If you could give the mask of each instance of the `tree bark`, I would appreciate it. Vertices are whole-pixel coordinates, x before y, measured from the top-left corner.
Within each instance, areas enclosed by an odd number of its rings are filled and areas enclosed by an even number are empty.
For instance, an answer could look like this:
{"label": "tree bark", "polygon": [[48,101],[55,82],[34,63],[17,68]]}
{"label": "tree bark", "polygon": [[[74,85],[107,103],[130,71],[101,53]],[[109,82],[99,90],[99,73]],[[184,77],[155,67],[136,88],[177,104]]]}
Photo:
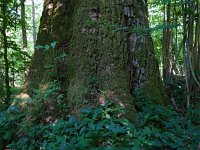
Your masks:
{"label": "tree bark", "polygon": [[32,26],[33,30],[33,41],[34,47],[35,49],[36,41],[36,28],[35,15],[35,5],[34,0],[32,0],[32,22],[33,28]]}
{"label": "tree bark", "polygon": [[[172,45],[173,40],[172,35],[173,31],[168,27],[165,29],[163,29],[163,80],[166,81],[170,76],[171,71],[172,73],[172,63],[171,65],[172,59],[172,47],[173,43]],[[167,1],[167,5],[165,1],[164,3],[164,15],[167,15],[163,17],[165,18],[164,19],[164,24],[168,26],[171,25],[171,0]],[[167,18],[165,17],[167,16]]]}
{"label": "tree bark", "polygon": [[[21,9],[21,19],[22,33],[23,44],[24,54],[24,65],[25,69],[27,65],[26,64],[28,51],[27,53],[27,37],[26,28],[26,24],[25,9],[25,1],[27,0],[22,0],[20,1]],[[25,75],[26,73],[26,69],[25,70]]]}
{"label": "tree bark", "polygon": [[5,80],[6,96],[5,101],[6,105],[8,105],[10,100],[11,95],[9,81],[10,83],[9,74],[9,67],[8,52],[8,44],[6,32],[7,28],[7,22],[8,24],[7,19],[6,13],[7,11],[7,2],[4,0],[2,7],[2,13],[3,25],[2,25],[3,27],[2,28],[3,42],[4,55],[5,69]]}
{"label": "tree bark", "polygon": [[[133,119],[135,112],[133,97],[141,88],[146,96],[153,98],[155,103],[162,104],[165,102],[165,95],[159,73],[157,61],[154,56],[152,39],[149,33],[143,34],[139,34],[137,30],[141,28],[148,29],[147,10],[147,4],[140,0],[131,2],[123,2],[116,0],[107,1],[95,0],[88,1],[88,0],[79,1],[63,0],[57,0],[53,2],[49,0],[45,0],[44,5],[44,10],[42,15],[37,44],[42,45],[48,44],[54,41],[60,42],[56,48],[49,51],[45,54],[40,50],[36,50],[34,56],[30,70],[27,86],[29,94],[33,89],[41,87],[48,81],[58,78],[61,82],[67,98],[67,103],[75,112],[81,107],[90,105],[94,106],[105,103],[106,99],[113,99],[124,107],[130,110],[129,117]],[[57,77],[48,76],[48,71],[45,66],[55,64],[54,57],[64,53],[68,55],[65,58],[56,62]],[[38,63],[43,64],[38,66]]]}

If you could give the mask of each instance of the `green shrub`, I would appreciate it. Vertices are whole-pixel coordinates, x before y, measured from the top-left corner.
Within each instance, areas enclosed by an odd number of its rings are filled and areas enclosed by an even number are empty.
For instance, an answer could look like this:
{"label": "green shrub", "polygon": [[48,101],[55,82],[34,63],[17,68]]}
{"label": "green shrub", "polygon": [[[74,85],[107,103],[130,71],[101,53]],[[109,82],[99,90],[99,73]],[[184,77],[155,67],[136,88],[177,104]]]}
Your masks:
{"label": "green shrub", "polygon": [[[141,101],[136,103],[140,109],[138,113],[138,118],[140,126],[142,129],[141,134],[146,138],[147,136],[149,140],[152,141],[152,146],[155,146],[160,148],[181,149],[197,149],[198,143],[200,140],[200,124],[195,124],[194,120],[192,119],[194,114],[196,117],[200,118],[200,114],[194,113],[192,115],[183,116],[182,116],[169,107],[167,108],[162,106],[154,105],[150,102],[147,101],[149,100],[139,100]],[[199,110],[198,108],[194,108],[193,111],[196,111],[195,112]]]}
{"label": "green shrub", "polygon": [[[42,149],[49,150],[56,149],[60,150],[77,149],[131,149],[135,150],[140,149],[178,149],[182,150],[187,149],[197,149],[200,139],[200,123],[198,119],[200,116],[200,111],[199,106],[193,107],[188,111],[187,115],[180,115],[171,108],[157,105],[152,103],[153,98],[147,98],[143,97],[142,91],[137,91],[134,99],[137,112],[138,123],[136,127],[126,119],[125,115],[129,114],[125,109],[111,100],[107,100],[107,102],[104,106],[92,107],[81,109],[77,118],[73,115],[65,116],[63,112],[67,110],[67,107],[64,102],[64,96],[60,92],[60,84],[57,80],[49,83],[47,89],[42,91],[37,91],[33,98],[27,101],[27,110],[25,114],[20,111],[17,107],[11,106],[5,111],[0,111],[0,149],[7,147],[12,149],[21,150],[35,150]],[[54,119],[48,122],[44,121],[49,117],[54,117]],[[53,111],[48,107],[53,106]]]}
{"label": "green shrub", "polygon": [[45,122],[45,120],[49,117],[55,118],[60,117],[62,117],[64,113],[64,111],[67,111],[67,107],[64,99],[64,95],[59,91],[61,91],[60,84],[61,83],[56,80],[47,84],[47,88],[41,91],[42,90],[35,90],[35,92],[34,96],[30,99],[28,100],[27,105],[28,105],[27,110],[27,116],[29,116],[29,121],[31,121],[37,123]]}
{"label": "green shrub", "polygon": [[22,121],[25,115],[24,113],[20,112],[19,108],[18,108],[15,106],[9,106],[7,110],[5,111],[0,111],[0,149],[4,149],[2,148],[6,146],[5,145],[13,141],[16,136],[17,138],[18,129],[19,131],[20,127],[19,125]]}
{"label": "green shrub", "polygon": [[[138,119],[141,126],[136,128],[130,122],[122,117],[118,117],[124,115],[124,110],[120,106],[110,101],[105,106],[101,106],[94,108],[90,107],[82,110],[79,119],[72,115],[65,119],[60,119],[51,124],[46,125],[42,124],[36,125],[24,136],[16,141],[14,141],[7,147],[15,149],[48,149],[46,150],[54,149],[58,149],[62,150],[69,149],[136,149],[152,149],[156,148],[165,149],[196,149],[200,140],[200,132],[199,127],[194,125],[188,117],[181,117],[173,111],[159,106],[147,105],[143,104],[142,110],[138,114]],[[141,100],[140,103],[144,103]]]}

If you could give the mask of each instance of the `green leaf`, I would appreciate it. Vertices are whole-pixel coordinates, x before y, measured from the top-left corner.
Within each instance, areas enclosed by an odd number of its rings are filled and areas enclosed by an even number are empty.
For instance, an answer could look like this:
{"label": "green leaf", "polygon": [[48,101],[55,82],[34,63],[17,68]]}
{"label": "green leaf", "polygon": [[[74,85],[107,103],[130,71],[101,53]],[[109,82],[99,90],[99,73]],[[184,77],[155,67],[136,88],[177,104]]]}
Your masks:
{"label": "green leaf", "polygon": [[64,98],[64,94],[59,94],[61,95],[58,95],[56,99],[58,100]]}
{"label": "green leaf", "polygon": [[50,44],[53,49],[55,48],[58,42],[54,41]]}
{"label": "green leaf", "polygon": [[61,143],[61,144],[58,149],[59,150],[64,150],[69,149],[68,146],[69,145],[65,142]]}
{"label": "green leaf", "polygon": [[76,122],[76,119],[74,115],[71,115],[69,118],[69,122],[72,123]]}
{"label": "green leaf", "polygon": [[134,145],[131,149],[132,150],[137,150],[141,149],[141,148],[139,144]]}
{"label": "green leaf", "polygon": [[57,61],[61,60],[67,56],[67,55],[68,54],[64,53],[60,55],[53,60]]}
{"label": "green leaf", "polygon": [[114,132],[119,133],[126,133],[127,131],[127,130],[114,123],[109,124],[111,125],[106,126],[107,129]]}
{"label": "green leaf", "polygon": [[53,69],[54,67],[54,65],[48,65],[50,66],[45,66],[46,69]]}
{"label": "green leaf", "polygon": [[108,114],[106,114],[106,118],[109,119],[112,117]]}
{"label": "green leaf", "polygon": [[129,27],[120,27],[122,28],[118,28],[114,30],[111,31],[114,33],[125,30],[129,29]]}
{"label": "green leaf", "polygon": [[56,136],[56,138],[57,142],[62,143],[66,141],[66,137],[62,136]]}
{"label": "green leaf", "polygon": [[10,140],[11,139],[13,134],[15,134],[11,131],[6,131],[4,136],[2,137],[6,140]]}
{"label": "green leaf", "polygon": [[20,112],[19,108],[13,105],[10,105],[7,110],[8,113],[15,112]]}
{"label": "green leaf", "polygon": [[85,126],[82,128],[81,129],[79,133],[82,134],[86,131],[86,126]]}
{"label": "green leaf", "polygon": [[44,47],[45,46],[38,45],[34,47],[37,49],[43,49]]}
{"label": "green leaf", "polygon": [[101,114],[103,109],[102,108],[101,106],[100,108],[96,109],[95,110],[94,115],[93,113],[92,119],[95,120],[99,115],[100,117],[100,113]]}
{"label": "green leaf", "polygon": [[107,120],[103,120],[103,121],[98,122],[96,126],[96,128],[97,130],[102,129],[103,129],[103,126],[105,126],[107,122]]}
{"label": "green leaf", "polygon": [[92,112],[93,108],[91,107],[87,107],[89,108],[84,108],[79,111],[82,113],[87,113],[85,114]]}
{"label": "green leaf", "polygon": [[6,120],[6,116],[5,113],[0,112],[0,125]]}
{"label": "green leaf", "polygon": [[45,50],[49,50],[50,48],[50,46],[49,45],[45,45]]}
{"label": "green leaf", "polygon": [[95,130],[95,125],[93,123],[89,123],[88,125],[90,129],[91,128],[93,130]]}

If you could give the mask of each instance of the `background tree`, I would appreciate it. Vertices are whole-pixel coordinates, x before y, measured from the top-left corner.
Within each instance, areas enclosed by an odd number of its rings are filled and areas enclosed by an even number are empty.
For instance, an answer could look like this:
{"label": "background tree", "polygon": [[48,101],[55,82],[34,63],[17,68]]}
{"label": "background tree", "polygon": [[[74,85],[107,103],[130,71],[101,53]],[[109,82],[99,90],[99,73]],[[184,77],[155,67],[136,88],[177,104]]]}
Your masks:
{"label": "background tree", "polygon": [[[156,46],[156,55],[159,60],[159,64],[161,69],[162,75],[165,85],[168,94],[172,101],[175,100],[178,105],[184,109],[187,104],[187,109],[191,103],[195,103],[199,101],[199,73],[199,69],[197,69],[195,64],[200,64],[197,62],[199,55],[197,46],[198,32],[199,10],[198,12],[199,4],[198,0],[187,1],[183,0],[179,1],[170,1],[161,1],[157,2],[155,1],[151,1],[149,6],[152,8],[150,12],[151,16],[152,27],[152,31],[156,31],[153,33],[155,48]],[[163,35],[161,37],[161,31],[163,31]],[[164,49],[161,52],[161,47]],[[156,24],[152,23],[156,21]],[[161,14],[161,10],[163,13]]]}
{"label": "background tree", "polygon": [[[168,77],[169,78],[171,72],[172,66],[173,65],[169,63],[172,63],[171,55],[172,53],[172,29],[170,28],[165,28],[163,31],[163,78],[165,81]],[[164,10],[164,14],[163,12],[164,16],[164,24],[170,26],[171,22],[171,0],[167,1],[164,0],[163,2],[165,3],[163,4]]]}
{"label": "background tree", "polygon": [[1,33],[3,37],[2,41],[3,45],[4,53],[5,71],[5,79],[6,95],[5,102],[8,106],[9,100],[10,102],[10,97],[11,95],[9,81],[10,83],[9,74],[9,69],[8,52],[8,41],[7,36],[8,20],[8,10],[7,6],[9,2],[4,0],[1,4],[2,17],[3,23],[2,21],[2,26]]}
{"label": "background tree", "polygon": [[[2,59],[0,60],[4,65],[4,67],[3,76],[5,80],[4,85],[5,83],[5,90],[6,96],[5,101],[8,105],[10,99],[11,93],[11,87],[14,87],[15,83],[16,76],[18,76],[17,73],[21,74],[21,70],[20,67],[24,67],[20,65],[20,61],[15,61],[17,60],[21,60],[21,57],[23,54],[19,48],[18,44],[16,44],[17,40],[17,34],[14,33],[14,31],[17,31],[20,23],[19,20],[18,7],[18,3],[15,1],[9,0],[11,1],[3,1],[0,3],[1,5],[1,13],[0,17],[2,21],[0,24],[1,34],[1,40],[0,38],[2,45],[1,50],[4,57],[3,61]],[[16,70],[16,66],[18,67]]]}
{"label": "background tree", "polygon": [[200,82],[197,76],[198,74],[196,76],[195,72],[198,72],[197,65],[198,64],[199,50],[198,42],[199,34],[198,28],[199,28],[198,24],[199,20],[199,1],[194,0],[190,1],[183,1],[182,10],[183,8],[183,53],[184,55],[185,77],[187,89],[187,107],[189,107],[191,102],[190,103],[191,99],[194,103],[195,102],[196,97],[199,97],[195,94],[199,92],[200,88]]}
{"label": "background tree", "polygon": [[35,13],[35,4],[34,0],[32,0],[32,22],[33,28],[32,26],[33,32],[33,41],[34,47],[35,49],[36,41],[36,26]]}
{"label": "background tree", "polygon": [[21,19],[22,33],[23,44],[24,54],[25,52],[24,57],[24,65],[26,65],[27,57],[27,50],[28,44],[27,40],[26,25],[26,19],[25,4],[25,0],[21,0],[20,2],[21,10]]}
{"label": "background tree", "polygon": [[[6,35],[8,42],[7,47],[8,45],[7,54],[8,61],[9,75],[9,85],[11,89],[11,93],[15,95],[16,94],[21,90],[22,86],[24,83],[24,71],[25,69],[26,71],[29,66],[31,58],[33,51],[33,41],[31,40],[26,40],[33,37],[31,23],[32,25],[31,18],[31,3],[26,2],[22,0],[20,4],[19,1],[15,1],[9,0],[11,1],[6,1],[7,5],[6,4],[7,9],[6,14],[7,24]],[[0,51],[1,55],[0,56],[0,60],[2,75],[2,79],[6,80],[5,79],[5,60],[3,56],[4,56],[3,41],[4,40],[2,32],[1,32],[0,37]],[[43,6],[39,7],[37,2],[36,5],[37,14],[36,21],[36,26],[38,26],[40,15],[41,14],[37,11]],[[0,10],[0,19],[2,20],[0,23],[0,30],[2,31],[3,29],[3,12],[2,14],[3,9],[1,9]],[[3,91],[0,92],[5,93],[5,82],[3,82],[3,87],[4,85]],[[0,2],[1,6],[1,8],[3,8],[3,2],[4,1]],[[4,94],[0,96],[3,97],[6,95]],[[27,53],[27,49],[29,49],[29,52]],[[25,47],[26,51],[23,51]],[[23,5],[22,7],[19,5]],[[20,15],[21,13],[21,17],[20,19]],[[23,27],[23,31],[22,33],[22,29]],[[25,59],[26,57],[26,61],[25,63]],[[26,14],[24,14],[25,12],[26,11]],[[26,9],[25,8],[26,5]]]}

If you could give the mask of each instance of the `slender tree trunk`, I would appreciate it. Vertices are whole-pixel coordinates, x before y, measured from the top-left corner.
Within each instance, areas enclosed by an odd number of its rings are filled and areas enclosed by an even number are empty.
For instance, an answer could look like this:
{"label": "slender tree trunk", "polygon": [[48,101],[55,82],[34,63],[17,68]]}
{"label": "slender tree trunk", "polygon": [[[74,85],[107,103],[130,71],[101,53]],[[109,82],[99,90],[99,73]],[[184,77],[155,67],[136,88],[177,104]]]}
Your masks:
{"label": "slender tree trunk", "polygon": [[8,52],[8,44],[6,32],[7,26],[7,16],[6,18],[7,7],[6,0],[4,0],[4,2],[2,8],[3,27],[2,31],[3,39],[4,57],[5,67],[5,80],[6,96],[5,102],[8,106],[10,99],[10,97],[11,95],[9,81],[10,83],[9,74],[9,67]]}
{"label": "slender tree trunk", "polygon": [[[147,4],[140,0],[132,2],[121,2],[117,0],[108,1],[96,0],[85,0],[81,1],[61,0],[54,2],[47,0],[44,3],[44,10],[42,15],[37,44],[42,45],[48,44],[54,41],[60,42],[56,48],[51,50],[46,55],[40,50],[36,50],[33,59],[28,81],[28,92],[31,93],[32,89],[40,87],[48,81],[53,80],[58,78],[61,82],[67,98],[66,102],[75,114],[81,107],[88,105],[93,106],[103,104],[108,99],[113,99],[129,110],[129,118],[134,118],[135,112],[132,93],[135,97],[142,88],[143,96],[150,97],[158,104],[163,104],[166,99],[160,76],[157,62],[155,59],[152,40],[150,34],[140,34],[137,32],[138,28],[148,28],[147,11]],[[48,76],[48,71],[44,66],[54,65],[57,69],[58,73],[58,77]],[[65,58],[55,63],[54,57],[64,53],[68,54]],[[38,63],[42,64],[39,67]]]}
{"label": "slender tree trunk", "polygon": [[[188,15],[188,44],[188,57],[189,67],[191,75],[191,81],[193,81],[196,83],[190,85],[190,88],[192,92],[192,103],[195,103],[196,101],[196,97],[198,97],[199,96],[195,94],[200,92],[200,79],[199,81],[195,73],[196,63],[196,58],[197,52],[198,50],[196,45],[197,41],[196,41],[198,36],[199,35],[195,34],[195,24],[197,24],[198,20],[198,18],[195,19],[195,15],[193,14],[198,13],[198,3],[200,3],[196,0],[192,0],[188,5],[188,6],[194,13]],[[199,28],[198,26],[196,29]]]}
{"label": "slender tree trunk", "polygon": [[[195,31],[195,35],[194,50],[195,50],[194,55],[195,67],[194,65],[195,70],[196,70],[200,69],[200,59],[199,61],[200,57],[200,15],[197,17]],[[198,3],[197,4],[197,13],[200,14],[200,6],[200,2]]]}
{"label": "slender tree trunk", "polygon": [[[183,40],[184,60],[185,73],[187,92],[187,107],[189,107],[191,103],[194,103],[198,97],[197,93],[199,93],[200,87],[200,82],[196,74],[195,73],[196,70],[195,70],[198,58],[197,60],[198,52],[199,51],[197,45],[198,36],[200,36],[197,33],[198,27],[195,27],[195,23],[197,26],[198,22],[198,17],[194,15],[197,13],[198,13],[198,8],[199,2],[196,0],[190,0],[192,1],[185,0],[183,6],[183,14],[184,12],[183,19],[183,30],[184,36]],[[188,13],[187,10],[192,10],[193,13]],[[190,84],[193,82],[194,82],[194,84]]]}
{"label": "slender tree trunk", "polygon": [[15,70],[16,72],[15,67],[14,54],[13,53],[15,52],[12,51],[11,55],[10,68],[10,83],[11,87],[15,87],[15,72],[16,74]]}
{"label": "slender tree trunk", "polygon": [[183,38],[183,48],[184,64],[185,80],[186,88],[186,92],[187,104],[187,108],[189,108],[190,104],[190,96],[189,81],[189,77],[190,79],[189,74],[190,76],[189,72],[188,57],[188,55],[186,45],[187,36],[186,23],[186,19],[187,15],[186,13],[187,3],[186,5],[184,0],[182,1],[183,5],[182,3],[183,17],[183,35],[184,33]]}
{"label": "slender tree trunk", "polygon": [[[170,75],[171,69],[172,67],[170,63],[172,50],[172,30],[168,27],[167,28],[163,30],[163,79],[166,80]],[[166,3],[165,5],[166,2],[164,2],[164,14],[165,16],[166,14],[167,18],[164,16],[164,24],[168,26],[172,23],[171,22],[171,1],[167,1],[167,5]]]}
{"label": "slender tree trunk", "polygon": [[[27,49],[27,37],[26,28],[26,24],[25,9],[25,1],[27,0],[21,0],[21,4],[20,2],[21,8],[21,18],[22,32],[23,45],[24,55],[24,67],[25,69],[27,65],[26,66],[27,56],[27,52],[28,54]],[[25,70],[26,73],[26,68]]]}
{"label": "slender tree trunk", "polygon": [[[196,29],[197,35],[197,48],[198,52],[197,59],[197,69],[199,69],[200,71],[200,15],[199,15],[198,19],[197,24],[197,31]],[[197,10],[198,14],[200,14],[200,3],[199,1],[198,4]],[[200,76],[199,74],[199,78],[200,80]]]}
{"label": "slender tree trunk", "polygon": [[32,0],[32,18],[33,32],[33,39],[34,49],[36,45],[36,28],[35,15],[35,4],[34,0]]}

